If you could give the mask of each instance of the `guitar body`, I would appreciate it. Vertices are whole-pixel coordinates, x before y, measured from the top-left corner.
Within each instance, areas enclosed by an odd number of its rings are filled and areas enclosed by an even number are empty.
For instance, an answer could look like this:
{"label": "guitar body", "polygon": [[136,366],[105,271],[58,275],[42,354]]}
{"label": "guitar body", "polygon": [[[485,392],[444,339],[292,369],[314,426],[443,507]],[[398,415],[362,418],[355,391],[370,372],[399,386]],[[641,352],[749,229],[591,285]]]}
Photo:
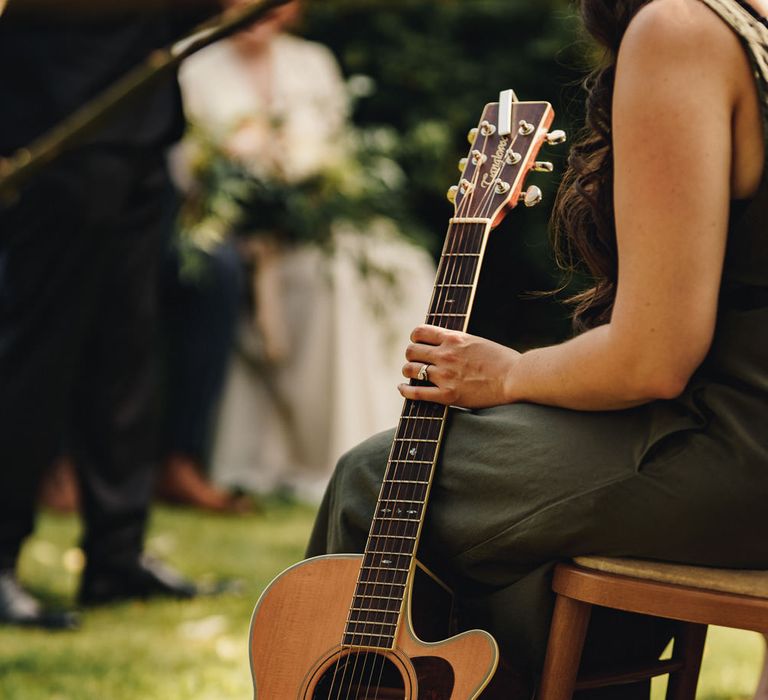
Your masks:
{"label": "guitar body", "polygon": [[[498,650],[495,640],[486,632],[478,630],[463,633],[441,642],[424,642],[417,638],[408,613],[396,633],[394,648],[388,649],[342,647],[341,643],[363,558],[359,555],[328,555],[307,560],[288,569],[277,577],[262,595],[253,613],[250,634],[250,657],[256,700],[471,700],[478,697],[493,676],[498,662]],[[412,590],[405,597],[406,610],[410,610]]]}

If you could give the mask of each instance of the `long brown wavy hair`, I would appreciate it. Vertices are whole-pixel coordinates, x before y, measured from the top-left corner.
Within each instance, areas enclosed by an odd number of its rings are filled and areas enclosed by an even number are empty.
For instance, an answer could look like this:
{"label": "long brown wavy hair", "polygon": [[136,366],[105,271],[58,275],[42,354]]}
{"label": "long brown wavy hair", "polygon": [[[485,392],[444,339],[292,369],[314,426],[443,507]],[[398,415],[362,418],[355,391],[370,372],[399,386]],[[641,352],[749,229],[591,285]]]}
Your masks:
{"label": "long brown wavy hair", "polygon": [[630,20],[648,0],[577,0],[584,27],[602,50],[601,61],[583,82],[587,93],[585,129],[571,149],[567,167],[555,204],[553,223],[554,248],[557,262],[570,276],[575,272],[586,272],[592,280],[592,286],[567,300],[574,305],[573,318],[574,331],[579,332],[609,321],[615,298],[618,268],[613,196],[612,104],[616,62],[619,46]]}

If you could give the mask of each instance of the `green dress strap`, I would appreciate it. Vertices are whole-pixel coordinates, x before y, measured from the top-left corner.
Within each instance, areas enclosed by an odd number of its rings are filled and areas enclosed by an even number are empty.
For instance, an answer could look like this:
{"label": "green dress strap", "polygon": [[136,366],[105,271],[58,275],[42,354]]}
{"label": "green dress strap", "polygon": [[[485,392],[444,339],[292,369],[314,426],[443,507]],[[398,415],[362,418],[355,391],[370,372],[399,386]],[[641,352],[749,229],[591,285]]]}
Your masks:
{"label": "green dress strap", "polygon": [[[739,37],[747,52],[753,69],[761,100],[763,120],[768,135],[768,20],[758,16],[755,10],[751,10],[741,0],[700,0],[724,20]],[[766,144],[768,148],[768,138]]]}

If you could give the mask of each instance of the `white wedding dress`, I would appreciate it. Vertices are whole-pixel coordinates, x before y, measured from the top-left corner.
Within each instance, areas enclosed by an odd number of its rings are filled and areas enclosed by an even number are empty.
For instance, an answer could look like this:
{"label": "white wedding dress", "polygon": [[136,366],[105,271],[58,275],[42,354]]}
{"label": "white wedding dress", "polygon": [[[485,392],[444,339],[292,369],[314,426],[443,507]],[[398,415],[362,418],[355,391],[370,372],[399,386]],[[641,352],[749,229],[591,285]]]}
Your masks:
{"label": "white wedding dress", "polygon": [[[432,289],[435,268],[429,255],[399,235],[392,221],[373,220],[365,234],[337,227],[332,254],[308,244],[285,248],[267,268],[261,298],[267,297],[262,333],[254,335],[251,319],[244,319],[240,345],[231,366],[221,408],[211,477],[220,484],[261,492],[288,490],[299,499],[318,500],[339,456],[364,438],[395,423],[403,402],[396,389],[410,330],[423,320]],[[347,95],[335,60],[326,47],[288,35],[277,35],[270,44],[270,103],[265,105],[234,42],[224,41],[191,58],[183,67],[180,78],[188,118],[223,140],[256,170],[277,172],[289,182],[306,177],[341,155],[347,112]],[[361,255],[395,274],[392,282],[361,274],[358,264]],[[270,347],[270,363],[259,362],[257,347]]]}

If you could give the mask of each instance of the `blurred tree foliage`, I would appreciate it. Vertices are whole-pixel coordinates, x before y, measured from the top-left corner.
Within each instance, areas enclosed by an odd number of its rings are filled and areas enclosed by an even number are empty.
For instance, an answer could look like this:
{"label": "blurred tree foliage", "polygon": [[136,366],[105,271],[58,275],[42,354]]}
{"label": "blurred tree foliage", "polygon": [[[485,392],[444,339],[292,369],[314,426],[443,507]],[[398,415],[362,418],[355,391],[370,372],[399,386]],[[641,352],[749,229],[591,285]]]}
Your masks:
{"label": "blurred tree foliage", "polygon": [[[572,131],[582,111],[578,83],[584,65],[574,10],[569,0],[319,0],[307,4],[304,34],[331,47],[356,92],[371,93],[357,101],[353,119],[362,126],[386,125],[396,133],[400,163],[409,178],[408,206],[433,235],[437,253],[451,212],[444,192],[458,180],[457,162],[468,150],[465,134],[476,123],[485,103],[496,100],[500,90],[513,87],[521,100],[548,100],[555,106],[557,127]],[[559,277],[552,262],[548,240],[548,221],[559,173],[563,169],[567,146],[557,148],[547,148],[541,157],[555,162],[555,176],[535,175],[530,181],[542,187],[547,204],[534,210],[516,209],[492,236],[473,319],[473,331],[504,342],[518,345],[554,339],[568,333],[567,311],[555,301],[522,299],[526,291],[552,289]]]}

